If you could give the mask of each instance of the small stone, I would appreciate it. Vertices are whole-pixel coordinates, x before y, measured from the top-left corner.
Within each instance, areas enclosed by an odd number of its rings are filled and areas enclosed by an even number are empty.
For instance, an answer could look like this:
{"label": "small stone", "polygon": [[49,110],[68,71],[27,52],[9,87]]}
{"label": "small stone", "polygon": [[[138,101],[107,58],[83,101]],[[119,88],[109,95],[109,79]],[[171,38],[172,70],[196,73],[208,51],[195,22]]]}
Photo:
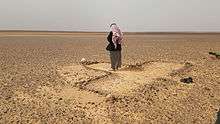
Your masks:
{"label": "small stone", "polygon": [[84,58],[82,58],[80,62],[82,64],[86,64],[86,59]]}
{"label": "small stone", "polygon": [[188,84],[193,83],[193,81],[192,77],[187,77],[189,78],[183,78],[179,80],[182,82]]}
{"label": "small stone", "polygon": [[106,96],[106,99],[110,99],[112,96],[113,95],[109,94]]}
{"label": "small stone", "polygon": [[208,91],[212,90],[211,89],[207,87],[203,88]]}

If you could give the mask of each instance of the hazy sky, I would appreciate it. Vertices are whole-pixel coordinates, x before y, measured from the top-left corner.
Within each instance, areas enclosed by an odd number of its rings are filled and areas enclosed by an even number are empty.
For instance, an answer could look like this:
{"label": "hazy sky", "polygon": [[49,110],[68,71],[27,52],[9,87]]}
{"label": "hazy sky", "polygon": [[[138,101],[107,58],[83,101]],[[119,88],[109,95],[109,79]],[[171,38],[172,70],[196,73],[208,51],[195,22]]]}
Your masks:
{"label": "hazy sky", "polygon": [[119,24],[123,31],[220,31],[220,0],[0,0],[0,30],[4,30],[8,29],[15,30],[55,30],[78,31],[108,31],[109,27],[108,27],[111,22],[115,22]]}

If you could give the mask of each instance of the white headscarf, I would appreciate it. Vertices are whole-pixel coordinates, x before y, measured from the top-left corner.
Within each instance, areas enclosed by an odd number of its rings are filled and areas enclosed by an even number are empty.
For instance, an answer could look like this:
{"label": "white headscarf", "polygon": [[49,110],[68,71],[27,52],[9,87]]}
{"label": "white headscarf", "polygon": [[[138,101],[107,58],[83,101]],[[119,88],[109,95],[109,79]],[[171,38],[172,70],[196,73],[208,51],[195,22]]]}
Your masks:
{"label": "white headscarf", "polygon": [[117,47],[117,44],[121,44],[122,43],[123,35],[123,34],[118,26],[114,23],[110,25],[112,26],[110,27],[113,34],[112,38],[113,44],[114,42],[115,47]]}

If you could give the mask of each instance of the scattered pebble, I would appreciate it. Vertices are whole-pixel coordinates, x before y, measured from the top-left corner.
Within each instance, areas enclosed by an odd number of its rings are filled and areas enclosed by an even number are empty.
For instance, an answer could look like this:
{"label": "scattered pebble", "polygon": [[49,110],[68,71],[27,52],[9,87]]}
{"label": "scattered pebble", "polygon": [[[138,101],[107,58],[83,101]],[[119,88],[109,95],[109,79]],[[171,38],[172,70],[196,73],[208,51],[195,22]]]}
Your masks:
{"label": "scattered pebble", "polygon": [[186,77],[188,78],[183,78],[179,80],[182,82],[188,84],[193,83],[193,81],[192,77]]}

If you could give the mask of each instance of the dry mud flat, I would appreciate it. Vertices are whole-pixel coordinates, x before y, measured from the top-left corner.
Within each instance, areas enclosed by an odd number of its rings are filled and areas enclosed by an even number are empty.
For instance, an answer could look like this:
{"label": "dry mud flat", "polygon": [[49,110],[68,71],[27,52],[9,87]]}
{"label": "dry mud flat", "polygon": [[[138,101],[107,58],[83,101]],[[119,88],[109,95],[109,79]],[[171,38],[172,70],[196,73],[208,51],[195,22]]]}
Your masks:
{"label": "dry mud flat", "polygon": [[[77,36],[2,36],[0,40],[0,123],[184,123],[205,123],[214,123],[217,118],[217,112],[220,106],[220,61],[209,59],[208,51],[218,51],[220,48],[220,36],[216,35],[212,36],[208,35],[190,36],[186,35],[182,36],[170,35],[165,36],[159,35],[129,35],[125,37],[126,45],[123,49],[123,55],[124,67],[116,72],[112,72],[106,71],[110,68],[108,55],[105,50],[106,43],[104,35],[81,35]],[[182,77],[192,76],[194,83],[191,84],[185,84],[179,81]],[[91,62],[86,65],[77,64],[84,57]]]}
{"label": "dry mud flat", "polygon": [[[132,104],[136,104],[129,100],[136,95],[136,92],[146,86],[153,87],[154,80],[168,80],[171,78],[170,74],[176,70],[184,68],[184,64],[175,63],[157,62],[147,62],[147,63],[136,65],[128,65],[123,67],[117,71],[108,71],[110,64],[108,63],[100,63],[85,65],[74,65],[63,67],[58,69],[58,73],[66,80],[70,87],[64,88],[56,95],[66,99],[74,98],[78,102],[85,107],[88,107],[85,111],[86,115],[95,117],[94,120],[100,123],[111,123],[115,121],[120,123],[125,122],[130,122],[122,115],[119,116],[123,116],[117,119],[115,114],[120,114],[116,111],[112,110],[108,110],[109,105],[112,106],[116,102],[122,100],[126,100]],[[126,112],[131,118],[132,122],[144,122],[143,118],[141,118],[145,113]],[[96,105],[99,109],[95,109],[86,105],[90,103]],[[160,99],[165,99],[166,96],[163,96],[163,93],[161,93]],[[148,92],[148,95],[153,95],[155,92]],[[51,90],[46,90],[49,92],[44,94],[50,94]],[[172,85],[167,87],[172,88]],[[148,102],[151,102],[149,97]],[[129,107],[128,102],[126,106]],[[182,95],[184,98],[184,92]]]}
{"label": "dry mud flat", "polygon": [[[108,71],[111,64],[102,62],[100,63],[95,62],[95,64],[83,65],[75,64],[70,66],[66,66],[58,68],[58,72],[61,77],[65,80],[68,85],[67,87],[60,89],[60,93],[56,93],[50,89],[46,90],[45,94],[51,94],[52,91],[54,95],[66,100],[74,99],[83,109],[85,113],[85,118],[92,118],[91,122],[98,123],[147,123],[145,122],[154,123],[163,123],[167,121],[171,123],[175,123],[178,121],[172,121],[173,116],[172,112],[176,111],[180,111],[185,108],[179,108],[174,105],[179,100],[188,99],[188,92],[192,90],[193,84],[183,84],[179,81],[180,77],[174,75],[176,75],[189,71],[194,64],[188,63],[157,62],[150,61],[152,62],[145,62],[140,64],[132,65],[124,65],[120,70],[116,71]],[[154,114],[157,115],[157,112],[148,112],[147,107],[153,107],[155,110],[163,108],[166,113],[161,120],[154,121]],[[146,113],[150,115],[151,118],[146,119]],[[189,121],[182,118],[178,118],[182,121]],[[160,104],[168,102],[166,106]]]}

